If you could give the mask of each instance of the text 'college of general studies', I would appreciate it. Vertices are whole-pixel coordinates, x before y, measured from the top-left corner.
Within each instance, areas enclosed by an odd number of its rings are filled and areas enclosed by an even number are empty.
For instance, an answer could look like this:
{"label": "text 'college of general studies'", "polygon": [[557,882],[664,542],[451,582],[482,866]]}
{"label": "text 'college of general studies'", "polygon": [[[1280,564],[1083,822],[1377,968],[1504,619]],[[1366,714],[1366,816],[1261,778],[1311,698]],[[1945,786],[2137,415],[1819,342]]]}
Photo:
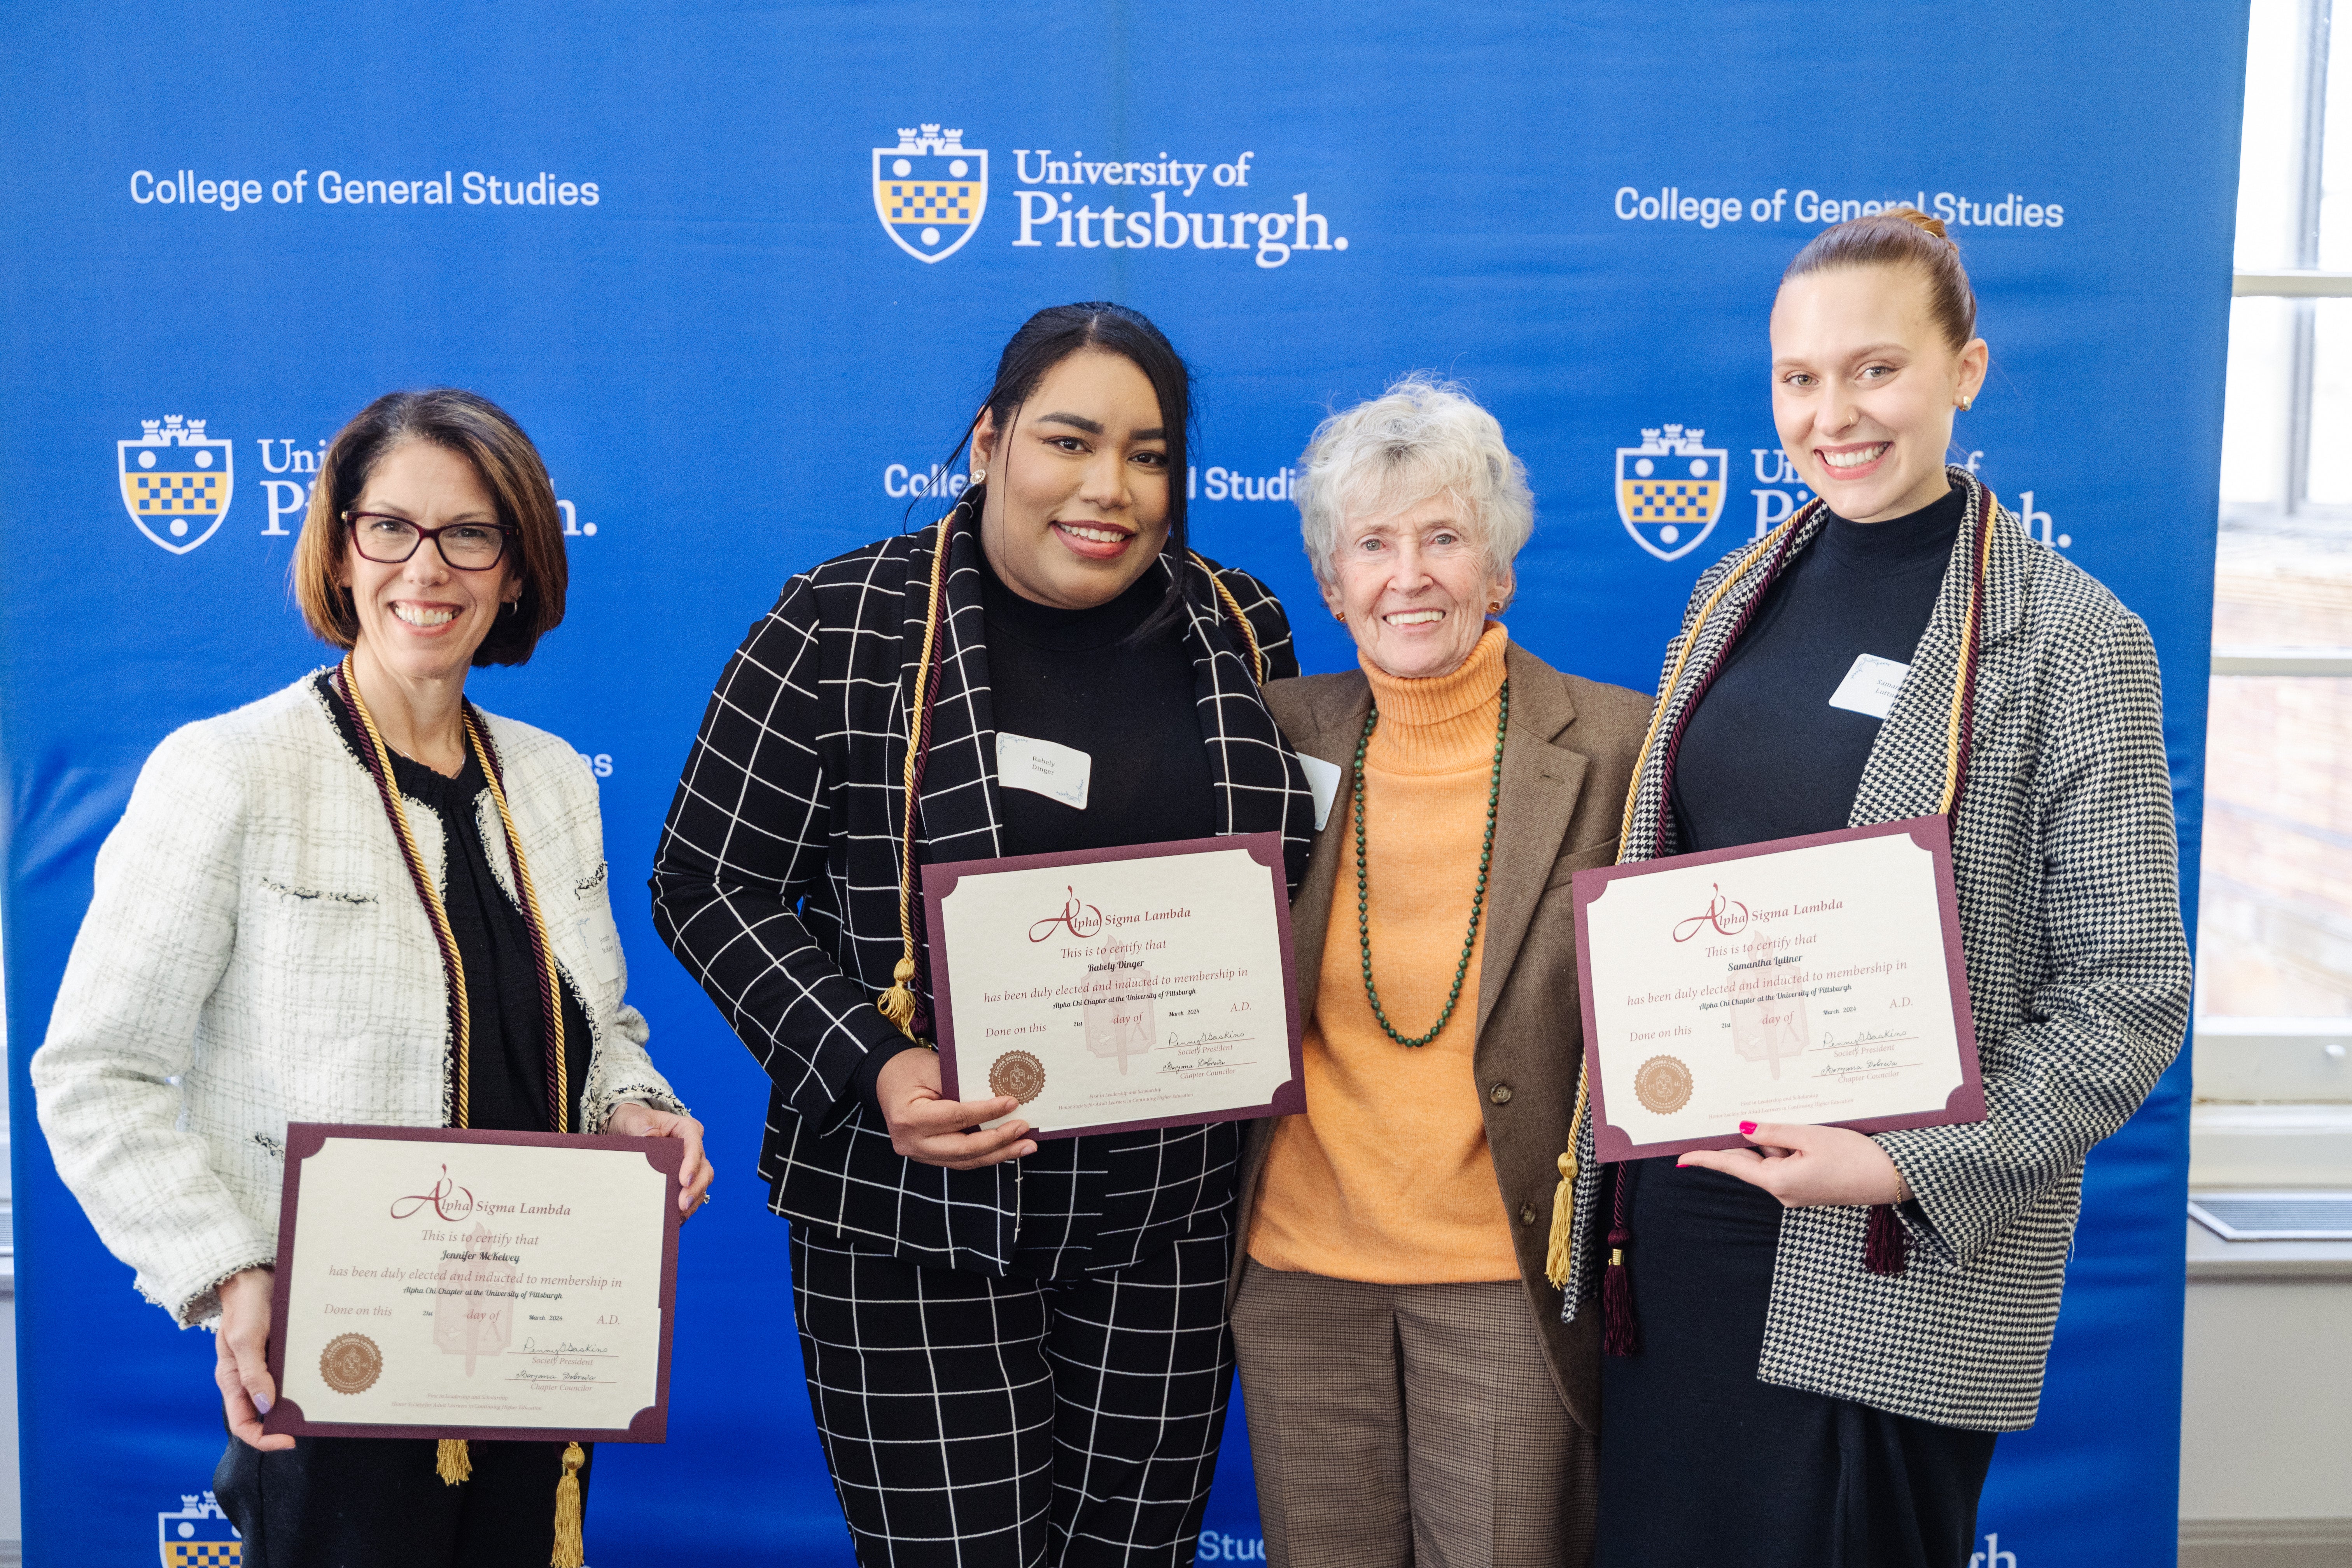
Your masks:
{"label": "text 'college of general studies'", "polygon": [[1786,185],[1747,200],[1737,195],[1694,195],[1675,184],[1646,190],[1630,184],[1616,188],[1610,201],[1614,216],[1622,221],[1688,223],[1708,230],[1742,222],[1779,223],[1791,217],[1798,223],[1825,226],[1879,213],[1907,209],[1932,215],[1951,228],[2061,228],[2066,221],[2066,206],[2005,191],[1989,199],[1982,193],[1927,192],[1923,188],[1909,196],[1838,197],[1805,188],[1791,194]]}
{"label": "text 'college of general studies'", "polygon": [[537,207],[595,207],[604,200],[600,184],[541,170],[527,171],[511,179],[481,171],[400,171],[397,177],[378,170],[376,178],[322,168],[313,183],[309,168],[270,181],[232,174],[216,177],[189,167],[157,173],[143,168],[133,171],[129,179],[130,199],[143,207],[209,207],[227,214],[262,205],[266,194],[272,205],[295,207],[384,205]]}

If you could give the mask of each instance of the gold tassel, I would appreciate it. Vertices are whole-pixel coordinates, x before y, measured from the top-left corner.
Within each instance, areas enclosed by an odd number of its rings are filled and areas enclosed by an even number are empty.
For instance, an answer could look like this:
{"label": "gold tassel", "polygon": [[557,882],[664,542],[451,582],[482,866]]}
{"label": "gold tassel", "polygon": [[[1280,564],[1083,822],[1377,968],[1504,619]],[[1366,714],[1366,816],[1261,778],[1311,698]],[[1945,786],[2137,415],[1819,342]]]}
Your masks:
{"label": "gold tassel", "polygon": [[1547,1257],[1547,1278],[1555,1288],[1564,1288],[1569,1279],[1574,1205],[1574,1191],[1579,1166],[1573,1147],[1558,1157],[1557,1165],[1561,1180],[1556,1189]]}
{"label": "gold tassel", "polygon": [[1556,1191],[1547,1255],[1547,1279],[1556,1288],[1565,1289],[1570,1275],[1575,1195],[1574,1190],[1579,1170],[1578,1152],[1589,1108],[1589,1082],[1581,1073],[1570,1121],[1565,1151],[1556,1160],[1561,1180]]}
{"label": "gold tassel", "polygon": [[562,1474],[556,1490],[555,1536],[550,1568],[584,1568],[584,1548],[583,1530],[583,1507],[578,1474],[586,1458],[579,1443],[568,1443],[562,1457]]}
{"label": "gold tassel", "polygon": [[876,1002],[877,1008],[909,1038],[913,1037],[912,1024],[917,1005],[908,984],[914,976],[916,967],[911,958],[901,958],[894,969],[894,984],[880,994]]}
{"label": "gold tassel", "polygon": [[467,1444],[465,1439],[445,1439],[438,1441],[436,1469],[439,1478],[447,1485],[455,1486],[467,1481],[471,1478],[472,1469]]}

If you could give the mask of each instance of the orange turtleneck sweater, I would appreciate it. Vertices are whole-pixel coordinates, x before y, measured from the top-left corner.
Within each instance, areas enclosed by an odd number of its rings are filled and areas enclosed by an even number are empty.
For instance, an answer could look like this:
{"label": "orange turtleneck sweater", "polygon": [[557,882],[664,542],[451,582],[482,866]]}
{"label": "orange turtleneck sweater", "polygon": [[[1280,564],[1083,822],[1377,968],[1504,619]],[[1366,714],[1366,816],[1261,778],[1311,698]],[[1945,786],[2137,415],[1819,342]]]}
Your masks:
{"label": "orange turtleneck sweater", "polygon": [[[1515,1279],[1520,1273],[1486,1135],[1473,1063],[1484,921],[1454,1013],[1436,1039],[1419,1048],[1401,1047],[1381,1030],[1365,994],[1350,849],[1338,868],[1316,998],[1304,1042],[1307,1112],[1277,1122],[1246,1244],[1250,1257],[1269,1268],[1390,1285]],[[1374,979],[1389,1020],[1409,1038],[1427,1031],[1444,1007],[1467,931],[1493,769],[1507,633],[1490,624],[1464,666],[1445,677],[1401,680],[1363,663],[1380,718],[1365,759],[1369,923]],[[1346,778],[1333,812],[1352,811]]]}

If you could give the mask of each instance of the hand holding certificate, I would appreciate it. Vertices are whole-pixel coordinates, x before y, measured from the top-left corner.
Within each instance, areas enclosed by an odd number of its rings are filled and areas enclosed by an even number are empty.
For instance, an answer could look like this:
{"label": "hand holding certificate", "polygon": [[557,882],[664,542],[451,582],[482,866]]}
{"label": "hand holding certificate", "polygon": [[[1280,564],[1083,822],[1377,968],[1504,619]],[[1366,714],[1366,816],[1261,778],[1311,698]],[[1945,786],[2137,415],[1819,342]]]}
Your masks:
{"label": "hand holding certificate", "polygon": [[1934,816],[1576,873],[1578,942],[1597,1158],[1602,1163],[1747,1145],[1737,1130],[1742,1122],[1832,1124],[1865,1132],[1981,1120],[1985,1112],[1962,955],[1946,819]]}
{"label": "hand holding certificate", "polygon": [[269,1359],[279,1396],[263,1424],[268,1433],[526,1440],[662,1441],[665,1430],[683,1142],[674,1138],[612,1138],[297,1123],[289,1126]]}
{"label": "hand holding certificate", "polygon": [[1301,1037],[1292,983],[1286,878],[1279,836],[1257,834],[924,868],[941,1073],[949,1099],[1008,1096],[1039,1138],[1295,1113],[1304,1109]]}

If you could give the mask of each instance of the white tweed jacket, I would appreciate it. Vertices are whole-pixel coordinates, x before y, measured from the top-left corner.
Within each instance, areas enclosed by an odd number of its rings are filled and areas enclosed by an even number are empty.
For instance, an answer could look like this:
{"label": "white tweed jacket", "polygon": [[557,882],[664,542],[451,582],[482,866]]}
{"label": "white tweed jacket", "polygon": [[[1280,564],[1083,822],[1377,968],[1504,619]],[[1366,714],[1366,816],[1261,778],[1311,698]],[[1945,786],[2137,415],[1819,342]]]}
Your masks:
{"label": "white tweed jacket", "polygon": [[[1953,845],[1966,967],[1989,1114],[1983,1121],[1876,1135],[1917,1198],[1897,1211],[1911,1242],[1908,1268],[1892,1276],[1864,1267],[1865,1208],[1819,1205],[1783,1212],[1759,1379],[1962,1429],[2005,1431],[2029,1427],[2036,1416],[2089,1150],[2134,1114],[2180,1047],[2189,1012],[2191,965],[2179,910],[2175,830],[2157,659],[2147,628],[2101,584],[2000,513],[1985,580],[1981,655],[1971,715],[1973,742]],[[1958,672],[1972,540],[1991,494],[1961,468],[1947,470],[1969,496],[1967,516],[1931,617],[1871,753],[1848,821],[1858,826],[1935,813],[1943,791],[1948,705]],[[1675,736],[1759,593],[1766,574],[1751,568],[1703,621],[1698,614],[1740,552],[1701,576],[1664,667],[1669,677],[1686,638],[1694,656],[1659,701],[1664,717],[1643,759],[1622,863],[1675,852],[1665,773]],[[1566,1316],[1581,1310],[1600,1279],[1602,1185],[1589,1123],[1582,1136]],[[1819,511],[1793,520],[1792,554],[1819,537]]]}
{"label": "white tweed jacket", "polygon": [[[134,1268],[138,1289],[185,1327],[217,1317],[216,1284],[233,1272],[275,1260],[285,1127],[291,1121],[442,1126],[452,1048],[441,956],[373,784],[308,678],[249,706],[175,731],[143,765],[126,812],[98,854],[92,900],[71,952],[45,1041],[29,1067],[41,1124],[60,1173],[110,1250]],[[609,901],[595,782],[562,740],[520,722],[486,715],[556,960],[592,1023],[593,1059],[576,1107],[578,1128],[600,1129],[621,1100],[681,1110],[646,1053],[646,1022],[623,1000],[626,973]],[[433,812],[412,801],[407,811],[425,863],[446,888],[445,837]],[[486,791],[478,803],[480,827],[502,890],[513,898],[499,814]]]}

